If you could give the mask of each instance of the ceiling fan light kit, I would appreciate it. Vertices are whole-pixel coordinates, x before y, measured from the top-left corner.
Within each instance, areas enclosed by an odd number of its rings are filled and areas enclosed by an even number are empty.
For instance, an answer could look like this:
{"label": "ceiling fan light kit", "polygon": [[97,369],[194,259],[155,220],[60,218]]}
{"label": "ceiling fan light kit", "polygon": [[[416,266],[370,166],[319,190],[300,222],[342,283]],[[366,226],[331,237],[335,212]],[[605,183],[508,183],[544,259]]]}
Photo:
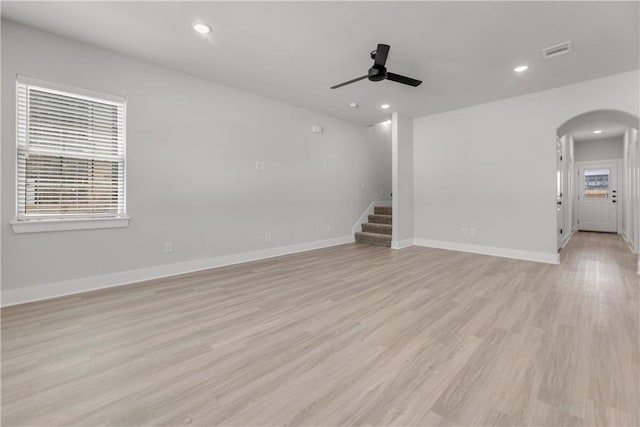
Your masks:
{"label": "ceiling fan light kit", "polygon": [[331,87],[332,90],[367,78],[371,81],[375,82],[385,80],[390,80],[399,83],[415,87],[419,86],[422,82],[422,81],[393,73],[387,71],[386,64],[390,46],[385,44],[378,44],[377,49],[371,52],[370,55],[374,62],[373,66],[368,71],[367,75],[350,80]]}

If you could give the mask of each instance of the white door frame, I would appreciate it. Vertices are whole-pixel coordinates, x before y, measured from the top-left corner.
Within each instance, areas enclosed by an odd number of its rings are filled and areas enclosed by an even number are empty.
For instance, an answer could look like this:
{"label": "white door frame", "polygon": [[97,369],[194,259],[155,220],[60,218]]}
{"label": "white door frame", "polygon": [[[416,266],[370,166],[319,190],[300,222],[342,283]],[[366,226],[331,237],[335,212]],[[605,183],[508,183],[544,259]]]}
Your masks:
{"label": "white door frame", "polygon": [[[577,175],[582,167],[597,166],[603,163],[615,163],[617,167],[617,171],[616,176],[617,182],[616,186],[617,190],[617,220],[616,233],[621,234],[622,230],[622,213],[624,209],[622,207],[627,202],[624,199],[624,181],[621,177],[622,165],[622,159],[602,159],[604,160],[590,161],[575,161],[574,173]],[[581,177],[574,180],[575,185],[574,189],[573,206],[577,213],[577,217],[580,218],[579,206],[579,202],[578,198],[581,193],[581,187],[584,179]]]}
{"label": "white door frame", "polygon": [[560,137],[556,137],[556,219],[557,226],[556,228],[557,242],[557,246],[558,250],[562,248],[570,234],[564,223],[565,214],[564,213],[566,206],[564,190],[564,171],[564,155],[563,142]]}
{"label": "white door frame", "polygon": [[[569,241],[576,229],[574,226],[574,210],[573,201],[575,180],[573,174],[574,169],[573,140],[571,134],[567,134],[561,137],[556,137],[556,203],[561,202],[560,206],[556,205],[557,212],[556,217],[556,229],[558,250],[565,246]],[[558,177],[562,187],[558,190]],[[560,198],[558,192],[562,194]],[[562,155],[562,160],[559,159]],[[559,232],[562,228],[562,233]]]}

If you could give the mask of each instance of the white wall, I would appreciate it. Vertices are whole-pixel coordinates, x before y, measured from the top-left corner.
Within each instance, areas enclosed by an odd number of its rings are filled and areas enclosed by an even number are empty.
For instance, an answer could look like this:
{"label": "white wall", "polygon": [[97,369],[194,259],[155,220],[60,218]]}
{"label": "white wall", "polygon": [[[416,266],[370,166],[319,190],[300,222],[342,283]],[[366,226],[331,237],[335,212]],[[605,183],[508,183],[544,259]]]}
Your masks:
{"label": "white wall", "polygon": [[392,200],[393,214],[392,248],[398,249],[412,244],[414,236],[414,219],[413,160],[413,120],[406,116],[394,111],[392,118],[392,180],[393,196]]}
{"label": "white wall", "polygon": [[626,128],[623,138],[623,158],[621,175],[619,178],[622,183],[622,207],[623,211],[622,232],[623,237],[633,245],[632,237],[633,225],[633,220],[632,213],[633,209],[632,198],[632,175],[633,171],[631,162],[632,158],[632,145],[630,128]]}
{"label": "white wall", "polygon": [[371,149],[369,154],[370,160],[362,166],[368,168],[367,173],[375,178],[377,185],[381,188],[371,189],[378,191],[376,200],[381,201],[391,200],[392,186],[392,126],[390,121],[385,121],[363,128],[365,129],[367,141]]}
{"label": "white wall", "polygon": [[575,162],[602,160],[619,159],[623,159],[623,137],[619,137],[615,138],[606,138],[594,140],[575,141]]}
{"label": "white wall", "polygon": [[[622,171],[623,191],[623,207],[624,211],[622,229],[622,234],[629,243],[632,249],[640,254],[640,144],[638,140],[638,130],[631,128],[627,128],[624,135],[623,142],[623,150],[624,154]],[[640,274],[640,255],[639,257],[638,271]]]}
{"label": "white wall", "polygon": [[632,217],[634,222],[633,231],[633,239],[632,246],[638,254],[637,273],[640,274],[640,142],[638,129],[631,129],[630,133],[631,155],[630,164],[632,167],[633,184],[631,185],[632,193]]}
{"label": "white wall", "polygon": [[[372,201],[380,199],[379,191],[391,192],[391,148],[373,131],[316,113],[266,99],[3,20],[2,25],[2,292],[35,287],[29,294],[38,296],[37,286],[127,271],[317,241],[348,239],[354,222]],[[122,229],[14,234],[9,225],[15,217],[15,80],[16,73],[56,82],[127,97],[127,200],[130,226]],[[311,134],[311,125],[324,125],[324,134]],[[255,161],[265,161],[265,173],[255,172]],[[173,242],[173,253],[163,253],[166,241]],[[272,233],[272,244],[264,243],[265,233]],[[84,289],[82,281],[73,290]]]}
{"label": "white wall", "polygon": [[[591,110],[604,109],[622,110],[638,116],[639,72],[635,71],[599,79],[416,119],[414,123],[415,236],[432,244],[445,243],[450,247],[499,248],[502,254],[549,261],[557,259],[556,246],[555,162],[556,132],[559,126],[572,117]],[[473,227],[478,231],[476,236],[460,234],[463,227]]]}

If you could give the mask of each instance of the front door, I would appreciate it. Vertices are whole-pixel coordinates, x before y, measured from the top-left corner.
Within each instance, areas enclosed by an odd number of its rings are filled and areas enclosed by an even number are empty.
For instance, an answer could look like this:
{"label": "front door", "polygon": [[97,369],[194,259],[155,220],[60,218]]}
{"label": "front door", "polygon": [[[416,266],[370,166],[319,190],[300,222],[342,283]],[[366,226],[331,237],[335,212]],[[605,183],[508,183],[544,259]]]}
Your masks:
{"label": "front door", "polygon": [[579,169],[579,182],[580,190],[578,195],[579,201],[579,218],[578,229],[586,231],[617,232],[618,205],[617,178],[617,163],[602,162],[604,163],[590,163],[586,165],[581,165]]}

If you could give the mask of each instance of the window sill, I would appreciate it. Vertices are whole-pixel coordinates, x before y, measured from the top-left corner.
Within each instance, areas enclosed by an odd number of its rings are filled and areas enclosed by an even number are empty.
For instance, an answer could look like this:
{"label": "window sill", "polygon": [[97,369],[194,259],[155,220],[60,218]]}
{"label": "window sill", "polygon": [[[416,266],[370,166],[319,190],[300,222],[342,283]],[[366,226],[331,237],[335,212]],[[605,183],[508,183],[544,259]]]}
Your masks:
{"label": "window sill", "polygon": [[127,227],[130,219],[128,216],[121,218],[100,218],[52,220],[39,220],[15,221],[11,223],[14,233],[18,234],[23,233],[48,232],[53,231],[82,230],[92,229],[115,228]]}

